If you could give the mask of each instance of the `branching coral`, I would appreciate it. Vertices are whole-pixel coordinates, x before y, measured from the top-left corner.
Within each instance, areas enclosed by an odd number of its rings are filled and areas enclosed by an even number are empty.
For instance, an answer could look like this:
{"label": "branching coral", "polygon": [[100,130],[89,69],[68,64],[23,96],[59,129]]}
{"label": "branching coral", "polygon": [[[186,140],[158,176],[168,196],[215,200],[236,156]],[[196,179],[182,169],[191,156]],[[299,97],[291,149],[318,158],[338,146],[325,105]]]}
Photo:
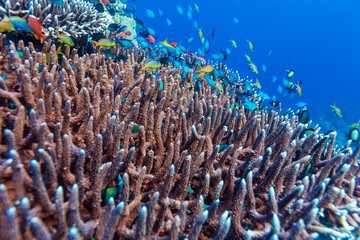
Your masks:
{"label": "branching coral", "polygon": [[[141,69],[140,64],[147,53],[142,50],[127,50],[127,62],[114,62],[100,54],[79,56],[74,52],[66,51],[61,63],[55,56],[55,46],[51,47],[49,64],[44,53],[35,52],[31,44],[27,48],[20,42],[17,48],[24,56],[19,58],[14,45],[6,46],[2,38],[1,44],[0,115],[1,149],[0,170],[0,239],[52,238],[57,239],[71,238],[124,239],[223,239],[227,236],[231,239],[314,239],[320,234],[332,237],[359,237],[359,170],[357,159],[360,149],[334,149],[335,132],[325,137],[316,130],[310,137],[298,139],[304,126],[290,112],[283,116],[273,110],[248,112],[243,106],[233,108],[235,97],[205,89],[195,90],[185,86],[178,70],[169,66],[157,69],[158,79]],[[106,202],[102,197],[102,192],[113,187],[117,190]]]}
{"label": "branching coral", "polygon": [[64,31],[76,38],[81,36],[98,32],[102,32],[107,29],[109,23],[103,13],[99,13],[89,2],[82,0],[64,0],[64,5],[55,5],[49,0],[21,0],[17,1],[11,0],[5,0],[0,3],[0,10],[10,16],[17,16],[25,18],[30,14],[31,14],[38,18],[42,27],[50,30],[55,35],[55,30]]}

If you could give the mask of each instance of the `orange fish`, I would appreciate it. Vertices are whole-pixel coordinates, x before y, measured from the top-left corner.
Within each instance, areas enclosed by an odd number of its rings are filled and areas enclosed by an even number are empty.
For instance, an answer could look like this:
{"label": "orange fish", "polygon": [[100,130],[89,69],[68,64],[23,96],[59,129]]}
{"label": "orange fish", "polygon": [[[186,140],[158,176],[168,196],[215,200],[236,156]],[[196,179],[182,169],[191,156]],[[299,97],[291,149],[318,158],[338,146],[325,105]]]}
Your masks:
{"label": "orange fish", "polygon": [[43,43],[46,37],[42,32],[42,28],[36,17],[32,15],[29,15],[27,21],[28,19],[28,23],[36,39],[40,39],[41,43]]}
{"label": "orange fish", "polygon": [[127,35],[131,35],[131,32],[129,30],[125,30],[123,33]]}
{"label": "orange fish", "polygon": [[146,38],[146,40],[153,44],[155,43],[155,40],[153,36],[152,35],[148,35]]}

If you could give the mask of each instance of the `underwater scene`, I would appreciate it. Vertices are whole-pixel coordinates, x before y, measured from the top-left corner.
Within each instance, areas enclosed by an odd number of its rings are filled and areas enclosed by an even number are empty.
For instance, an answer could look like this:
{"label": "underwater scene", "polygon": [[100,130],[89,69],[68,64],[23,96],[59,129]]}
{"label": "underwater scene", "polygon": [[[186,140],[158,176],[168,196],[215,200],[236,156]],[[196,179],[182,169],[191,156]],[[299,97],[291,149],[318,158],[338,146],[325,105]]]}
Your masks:
{"label": "underwater scene", "polygon": [[359,99],[360,33],[360,2],[353,0],[286,0],[227,0],[221,1],[181,0],[0,0],[0,239],[172,239],[203,240],[214,239],[360,239],[360,188],[359,145],[360,103]]}

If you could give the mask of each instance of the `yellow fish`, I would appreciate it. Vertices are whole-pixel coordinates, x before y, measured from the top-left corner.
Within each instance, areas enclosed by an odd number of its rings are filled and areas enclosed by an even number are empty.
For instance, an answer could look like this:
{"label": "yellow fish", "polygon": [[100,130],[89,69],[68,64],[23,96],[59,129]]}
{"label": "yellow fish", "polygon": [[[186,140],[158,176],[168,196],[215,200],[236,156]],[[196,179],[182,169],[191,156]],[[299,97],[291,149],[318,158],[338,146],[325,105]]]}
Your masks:
{"label": "yellow fish", "polygon": [[299,81],[296,85],[295,83],[296,89],[299,95],[300,95],[302,94],[302,90],[300,86],[300,82]]}
{"label": "yellow fish", "polygon": [[150,60],[152,61],[147,62],[145,65],[141,70],[155,69],[161,66],[161,63],[155,60]]}
{"label": "yellow fish", "polygon": [[198,28],[199,34],[199,39],[202,40],[203,38],[203,34],[202,29]]}
{"label": "yellow fish", "polygon": [[247,40],[249,47],[250,51],[253,52],[253,47],[252,43],[248,40]]}
{"label": "yellow fish", "polygon": [[53,36],[59,38],[61,42],[62,42],[70,46],[74,46],[74,43],[71,37],[64,34],[60,34],[57,29],[56,31],[58,35],[57,36],[55,35]]}
{"label": "yellow fish", "polygon": [[[58,59],[58,55],[63,55],[65,54],[61,52],[61,47],[58,47],[56,51],[56,55],[55,58]],[[46,63],[49,63],[50,61],[50,51],[45,55],[46,57]]]}
{"label": "yellow fish", "polygon": [[358,128],[360,124],[360,119],[359,122],[355,123],[352,124],[347,127],[349,128]]}
{"label": "yellow fish", "polygon": [[6,15],[0,22],[0,32],[8,32],[13,31],[15,30],[14,25],[10,22],[8,17]]}
{"label": "yellow fish", "polygon": [[219,83],[217,78],[215,76],[216,82],[216,89],[222,94],[224,94],[223,86]]}
{"label": "yellow fish", "polygon": [[115,45],[115,42],[113,40],[105,38],[100,39],[98,42],[94,41],[91,42],[95,43],[96,46],[105,47],[110,47]]}
{"label": "yellow fish", "polygon": [[237,46],[236,42],[232,39],[230,41],[233,47],[236,48],[237,48]]}
{"label": "yellow fish", "polygon": [[251,59],[245,52],[245,56],[248,62],[251,63]]}
{"label": "yellow fish", "polygon": [[214,70],[213,66],[209,64],[210,65],[207,65],[203,67],[202,68],[199,64],[200,70],[194,71],[197,73],[204,73],[206,74],[212,72]]}
{"label": "yellow fish", "polygon": [[257,78],[256,79],[256,83],[253,83],[252,85],[259,89],[261,89],[261,85]]}
{"label": "yellow fish", "polygon": [[342,116],[341,109],[337,107],[336,106],[334,101],[334,106],[330,105],[332,109],[332,110],[337,116],[341,118]]}
{"label": "yellow fish", "polygon": [[255,64],[251,63],[250,64],[249,63],[251,70],[257,74],[258,74],[258,70]]}

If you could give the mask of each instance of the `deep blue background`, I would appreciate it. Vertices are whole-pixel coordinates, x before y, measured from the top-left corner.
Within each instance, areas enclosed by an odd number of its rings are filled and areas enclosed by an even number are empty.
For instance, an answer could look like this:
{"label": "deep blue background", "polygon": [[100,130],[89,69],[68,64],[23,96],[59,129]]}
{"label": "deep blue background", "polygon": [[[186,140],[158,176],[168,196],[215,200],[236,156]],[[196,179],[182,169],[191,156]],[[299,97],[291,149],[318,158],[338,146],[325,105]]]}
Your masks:
{"label": "deep blue background", "polygon": [[[307,102],[311,119],[322,126],[323,133],[329,130],[338,130],[338,137],[345,139],[345,134],[348,130],[347,126],[360,119],[360,103],[359,99],[360,79],[359,75],[360,55],[360,1],[356,0],[259,0],[233,0],[211,1],[200,0],[196,1],[200,9],[200,13],[197,17],[193,11],[192,21],[187,18],[186,13],[189,6],[193,7],[195,1],[184,1],[136,0],[136,15],[144,21],[145,25],[153,28],[156,32],[157,41],[163,40],[167,37],[169,42],[176,41],[187,47],[194,52],[200,45],[198,30],[193,25],[196,20],[199,26],[203,30],[205,37],[210,39],[211,47],[209,54],[204,59],[211,59],[211,53],[218,53],[220,49],[230,48],[231,53],[225,63],[228,67],[238,70],[241,77],[258,78],[262,86],[261,90],[272,96],[274,93],[283,105],[283,109],[292,108],[297,111],[296,103],[300,101]],[[290,95],[283,96],[277,92],[278,85],[283,86],[282,78],[286,76],[286,69],[295,69],[295,74],[293,78],[294,82],[302,80],[302,97],[296,94],[292,99]],[[259,68],[259,74],[255,74],[250,71],[244,56],[245,51]],[[339,118],[332,113],[330,106],[335,103],[340,107],[343,113],[343,117]],[[152,9],[156,15],[154,19],[148,18],[144,8]],[[254,44],[254,52],[250,53],[246,40],[248,39]],[[189,46],[186,42],[186,36],[194,36],[195,40]],[[176,3],[184,9],[184,15],[179,15],[176,9]],[[233,48],[230,43],[231,38],[237,42],[238,48]],[[267,67],[267,75],[260,69],[263,64]],[[165,18],[172,20],[172,25],[168,27]],[[238,24],[233,23],[233,17],[240,19]],[[210,36],[215,25],[215,38]],[[160,17],[158,9],[164,11],[164,16]],[[277,78],[276,82],[271,81],[274,74]],[[272,54],[267,56],[271,48]]]}

